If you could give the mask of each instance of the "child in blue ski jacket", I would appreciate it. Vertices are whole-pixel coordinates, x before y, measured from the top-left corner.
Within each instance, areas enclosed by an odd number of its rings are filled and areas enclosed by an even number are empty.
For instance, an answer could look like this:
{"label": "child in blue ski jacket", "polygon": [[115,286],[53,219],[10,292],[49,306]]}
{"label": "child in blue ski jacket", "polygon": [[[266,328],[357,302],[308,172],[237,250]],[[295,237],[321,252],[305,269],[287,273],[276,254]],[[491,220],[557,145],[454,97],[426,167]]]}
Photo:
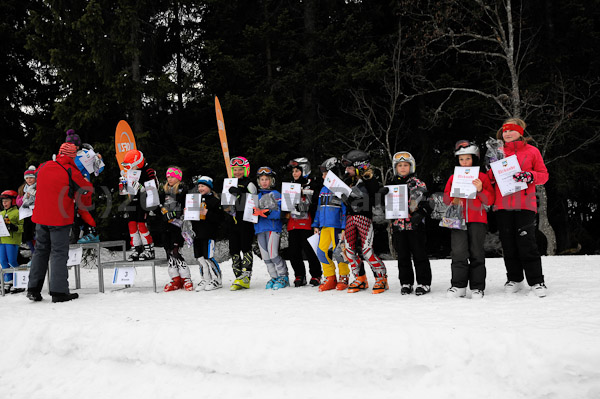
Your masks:
{"label": "child in blue ski jacket", "polygon": [[259,217],[257,222],[254,227],[262,258],[267,266],[268,272],[271,278],[266,285],[265,289],[272,289],[277,290],[282,288],[289,287],[289,281],[287,265],[283,259],[278,253],[282,228],[281,213],[280,209],[281,203],[281,195],[278,191],[274,189],[275,183],[275,173],[270,167],[264,166],[257,170],[257,180],[259,188],[258,195],[259,201],[258,206],[254,208],[254,215]]}

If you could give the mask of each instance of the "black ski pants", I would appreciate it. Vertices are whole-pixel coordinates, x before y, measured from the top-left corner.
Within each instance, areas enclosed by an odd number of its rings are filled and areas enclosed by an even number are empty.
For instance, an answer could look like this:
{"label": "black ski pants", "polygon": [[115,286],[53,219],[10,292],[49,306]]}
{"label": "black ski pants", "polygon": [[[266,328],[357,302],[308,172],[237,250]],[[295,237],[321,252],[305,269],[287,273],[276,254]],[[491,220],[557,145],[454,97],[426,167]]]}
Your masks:
{"label": "black ski pants", "polygon": [[496,212],[499,235],[503,249],[504,261],[507,273],[507,280],[512,281],[519,282],[523,281],[525,275],[527,282],[530,286],[544,282],[541,260],[538,249],[535,235],[536,231],[536,216],[535,212],[527,210],[500,210]]}
{"label": "black ski pants", "polygon": [[[426,248],[426,231],[423,227],[416,230],[404,230],[394,232],[393,239],[398,258],[399,278],[401,285],[408,284],[412,286],[415,280],[415,273],[417,284],[427,285],[431,285],[432,275]],[[415,272],[413,274],[413,268],[412,261],[414,265]]]}
{"label": "black ski pants", "polygon": [[451,230],[451,286],[465,289],[469,283],[471,290],[477,289],[484,290],[486,274],[484,243],[487,230],[487,224],[475,222],[467,223],[467,230]]}
{"label": "black ski pants", "polygon": [[321,279],[321,265],[315,253],[307,239],[312,236],[313,232],[312,230],[299,229],[288,230],[288,254],[291,265],[294,271],[295,277],[302,277],[306,276],[306,270],[303,258],[303,250],[308,261],[310,276],[316,278]]}

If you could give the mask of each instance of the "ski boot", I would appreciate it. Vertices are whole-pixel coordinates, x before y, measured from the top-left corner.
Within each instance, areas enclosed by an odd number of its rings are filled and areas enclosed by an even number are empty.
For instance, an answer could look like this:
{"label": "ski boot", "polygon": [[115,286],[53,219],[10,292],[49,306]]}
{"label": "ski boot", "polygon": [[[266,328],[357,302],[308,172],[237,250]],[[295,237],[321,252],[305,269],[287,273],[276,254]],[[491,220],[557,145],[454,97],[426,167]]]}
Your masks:
{"label": "ski boot", "polygon": [[129,256],[127,260],[130,261],[138,261],[140,257],[140,255],[143,251],[144,246],[136,246],[133,250],[131,254]]}
{"label": "ski boot", "polygon": [[337,284],[337,280],[335,275],[326,277],[322,283],[319,287],[319,291],[321,292],[335,289]]}
{"label": "ski boot", "polygon": [[366,275],[362,275],[364,276],[357,276],[355,280],[348,286],[348,293],[354,293],[365,289],[368,288],[368,281]]}
{"label": "ski boot", "polygon": [[274,284],[275,284],[276,280],[276,278],[271,278],[266,284],[265,289],[272,289]]}
{"label": "ski boot", "polygon": [[349,275],[341,275],[339,276],[339,280],[337,283],[335,288],[339,291],[346,290],[348,287],[349,279]]}
{"label": "ski boot", "polygon": [[234,275],[237,279],[241,274],[242,273],[241,260],[239,254],[235,254],[233,255],[232,256],[232,267]]}
{"label": "ski boot", "polygon": [[418,284],[416,288],[415,289],[415,295],[419,296],[424,295],[430,292],[430,287],[431,286],[427,285]]}
{"label": "ski boot", "polygon": [[274,290],[278,290],[290,286],[289,281],[289,277],[287,276],[281,276],[277,278],[272,288]]}
{"label": "ski boot", "polygon": [[297,287],[305,286],[307,283],[306,276],[297,276],[294,281],[294,286]]}
{"label": "ski boot", "polygon": [[471,298],[476,300],[479,299],[483,299],[484,295],[484,290],[478,289],[474,289],[471,294]]}
{"label": "ski boot", "polygon": [[187,291],[194,291],[194,288],[192,280],[190,278],[187,278],[183,279],[183,289]]}
{"label": "ski boot", "polygon": [[171,282],[168,283],[164,288],[164,292],[168,292],[178,290],[182,288],[183,284],[182,278],[178,276],[172,278]]}
{"label": "ski boot", "polygon": [[320,286],[321,282],[320,283],[320,278],[314,277],[313,276],[310,280],[310,285],[313,286],[317,287]]}
{"label": "ski boot", "polygon": [[374,284],[372,293],[375,294],[379,294],[384,292],[384,291],[389,289],[389,286],[387,281],[387,277],[383,276],[384,277],[376,277],[376,279],[375,284]]}
{"label": "ski boot", "polygon": [[241,275],[235,280],[234,281],[230,288],[231,291],[235,291],[245,289],[250,289],[251,271],[244,268],[242,271]]}
{"label": "ski boot", "polygon": [[139,259],[140,261],[151,260],[155,259],[154,243],[151,244],[148,244],[144,245],[144,251],[139,255]]}
{"label": "ski boot", "polygon": [[531,291],[538,297],[545,297],[547,294],[547,288],[545,285],[545,283],[538,283],[540,284],[535,284],[531,287]]}
{"label": "ski boot", "polygon": [[447,298],[456,298],[465,297],[466,295],[466,288],[461,288],[452,286],[448,289],[446,294]]}
{"label": "ski boot", "polygon": [[401,287],[401,294],[403,295],[407,295],[412,293],[413,291],[412,285],[410,284],[402,284]]}

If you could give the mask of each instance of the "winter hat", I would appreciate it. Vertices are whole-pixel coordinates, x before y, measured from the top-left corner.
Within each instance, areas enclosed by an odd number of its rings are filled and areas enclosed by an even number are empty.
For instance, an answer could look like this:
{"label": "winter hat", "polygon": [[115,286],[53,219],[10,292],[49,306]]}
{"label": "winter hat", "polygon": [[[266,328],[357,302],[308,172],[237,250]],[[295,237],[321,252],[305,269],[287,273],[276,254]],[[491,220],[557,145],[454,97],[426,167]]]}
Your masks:
{"label": "winter hat", "polygon": [[81,147],[81,140],[79,136],[77,135],[73,129],[69,129],[66,133],[67,135],[65,141],[67,143],[71,143],[75,145],[76,146]]}
{"label": "winter hat", "polygon": [[212,190],[213,188],[213,180],[211,177],[205,176],[199,176],[197,180],[197,184],[202,184],[211,188]]}
{"label": "winter hat", "polygon": [[35,173],[36,167],[32,165],[28,167],[28,168],[24,173],[24,178],[31,177],[35,177]]}
{"label": "winter hat", "polygon": [[174,177],[179,181],[183,180],[182,179],[182,171],[179,167],[175,166],[170,166],[167,171],[166,174],[167,177]]}
{"label": "winter hat", "polygon": [[71,158],[75,158],[76,157],[76,153],[77,151],[75,145],[71,143],[63,143],[60,147],[59,151],[59,155],[62,155],[67,156]]}

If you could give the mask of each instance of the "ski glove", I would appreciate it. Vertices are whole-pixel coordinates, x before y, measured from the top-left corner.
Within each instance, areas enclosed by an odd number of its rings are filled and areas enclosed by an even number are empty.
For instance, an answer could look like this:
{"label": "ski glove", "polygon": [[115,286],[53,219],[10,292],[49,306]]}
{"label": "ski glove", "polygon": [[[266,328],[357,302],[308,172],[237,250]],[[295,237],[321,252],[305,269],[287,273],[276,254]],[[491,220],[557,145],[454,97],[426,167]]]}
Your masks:
{"label": "ski glove", "polygon": [[295,205],[295,209],[296,211],[301,213],[308,212],[310,206],[311,205],[305,202],[301,202]]}
{"label": "ski glove", "polygon": [[383,187],[379,189],[378,193],[382,195],[387,195],[389,192],[389,188],[385,186],[383,186]]}
{"label": "ski glove", "polygon": [[244,190],[242,188],[238,187],[233,187],[233,186],[229,188],[229,193],[236,196],[242,194]]}
{"label": "ski glove", "polygon": [[528,184],[533,182],[533,175],[531,172],[527,171],[520,171],[522,172],[518,172],[513,175],[513,179],[517,182],[523,182]]}
{"label": "ski glove", "polygon": [[253,216],[268,217],[271,211],[268,209],[253,208]]}

